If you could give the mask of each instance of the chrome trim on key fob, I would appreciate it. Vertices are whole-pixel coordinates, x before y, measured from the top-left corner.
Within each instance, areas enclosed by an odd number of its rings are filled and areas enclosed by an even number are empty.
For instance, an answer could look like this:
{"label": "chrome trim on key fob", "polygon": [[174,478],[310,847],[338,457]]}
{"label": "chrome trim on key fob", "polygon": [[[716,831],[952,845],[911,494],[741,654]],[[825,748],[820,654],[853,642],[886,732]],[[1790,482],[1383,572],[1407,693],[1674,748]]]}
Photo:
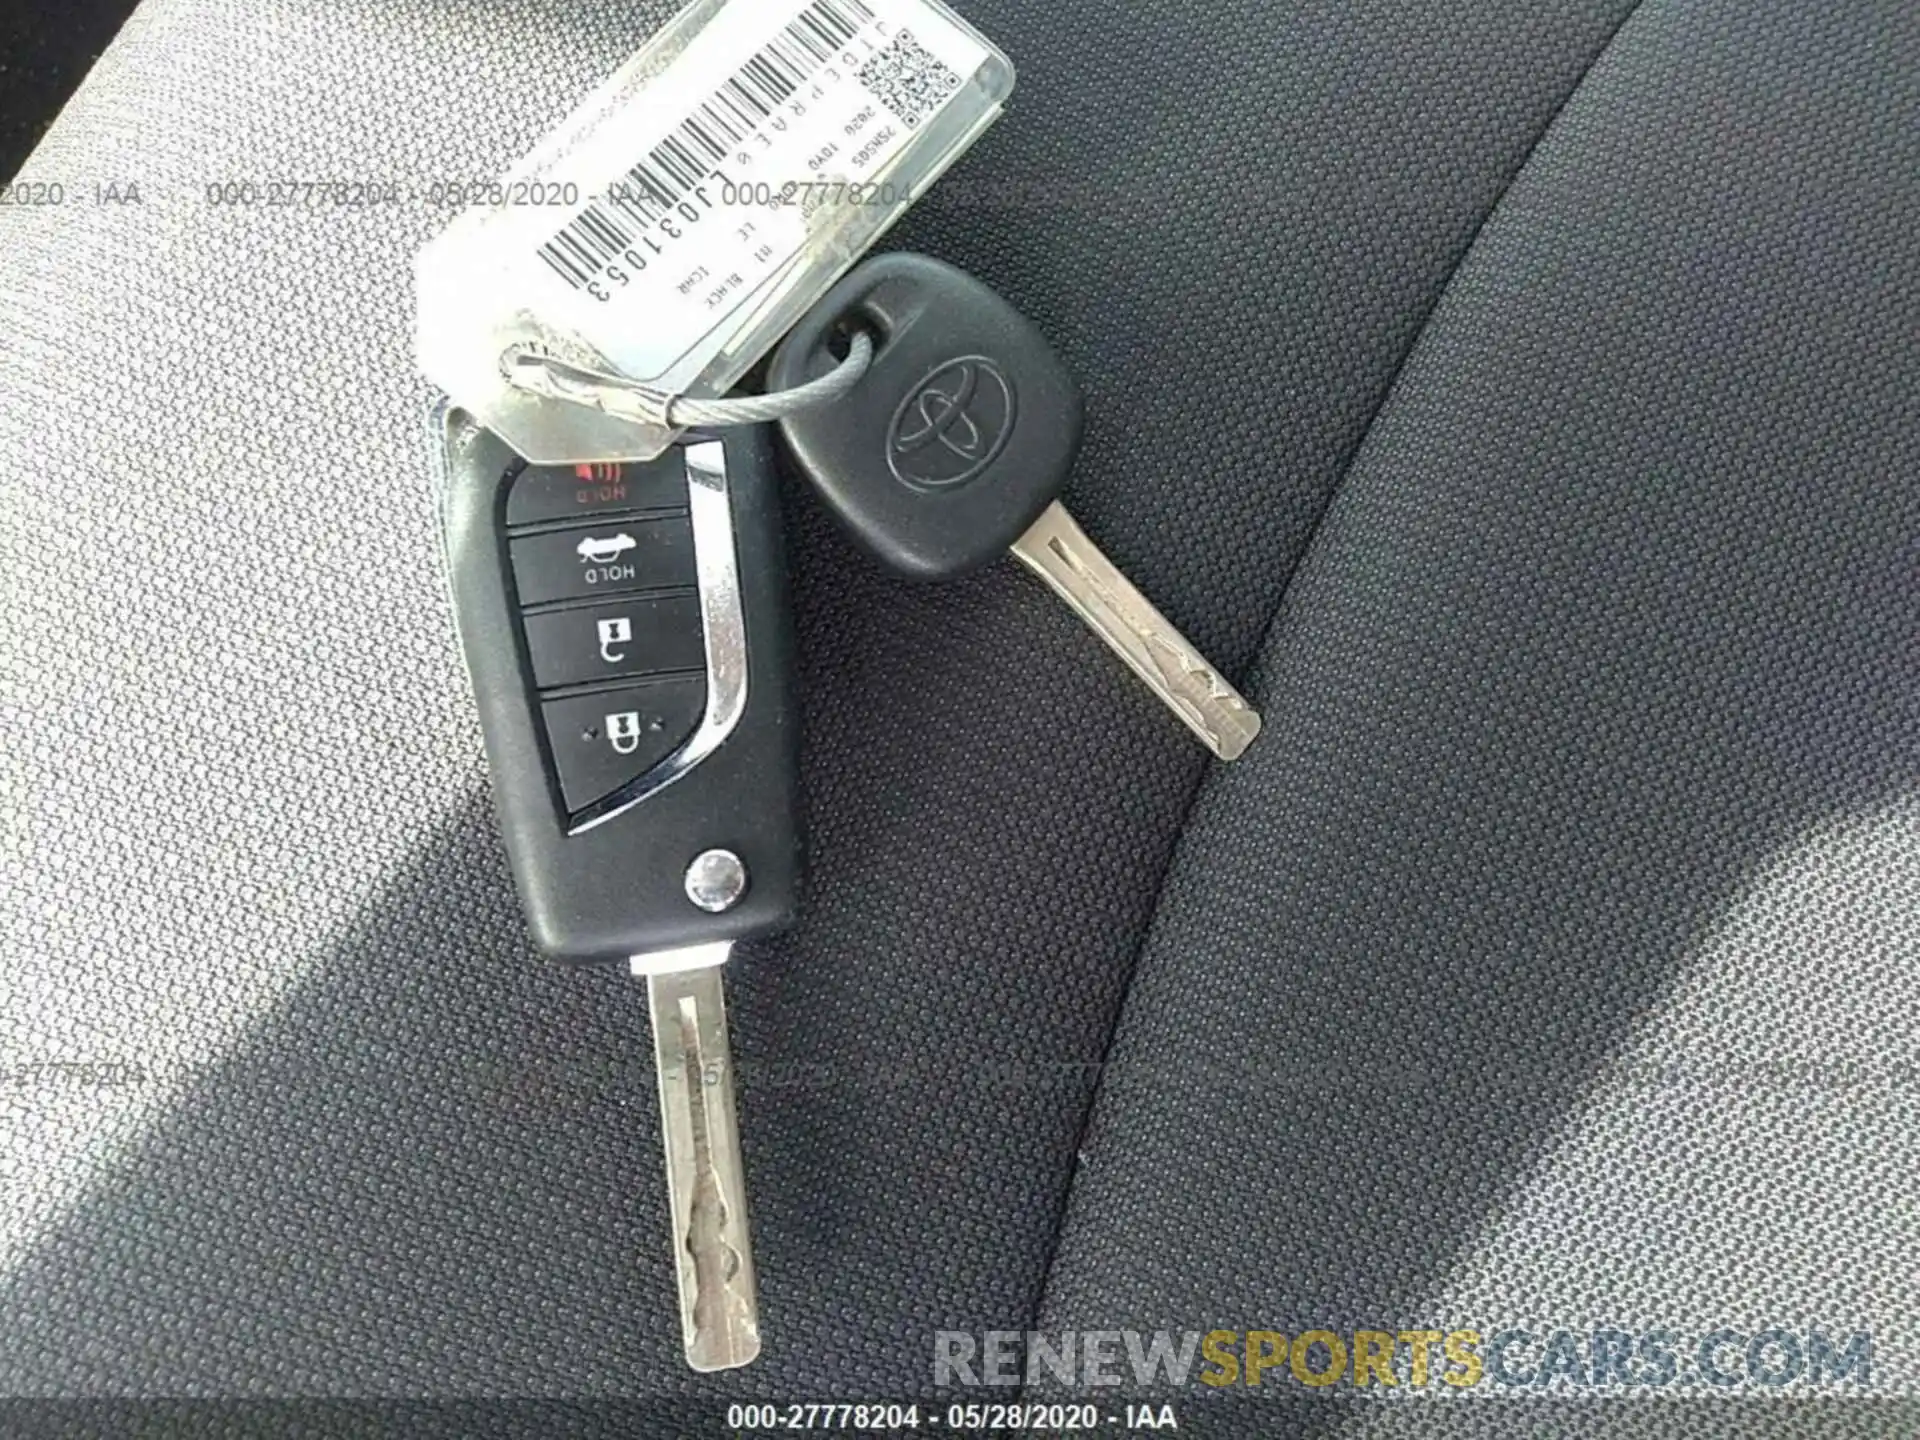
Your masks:
{"label": "chrome trim on key fob", "polygon": [[615,819],[686,776],[725,742],[745,714],[748,696],[747,640],[724,447],[716,440],[685,446],[691,522],[707,664],[708,702],[703,722],[683,745],[645,775],[574,817],[567,833],[577,836]]}

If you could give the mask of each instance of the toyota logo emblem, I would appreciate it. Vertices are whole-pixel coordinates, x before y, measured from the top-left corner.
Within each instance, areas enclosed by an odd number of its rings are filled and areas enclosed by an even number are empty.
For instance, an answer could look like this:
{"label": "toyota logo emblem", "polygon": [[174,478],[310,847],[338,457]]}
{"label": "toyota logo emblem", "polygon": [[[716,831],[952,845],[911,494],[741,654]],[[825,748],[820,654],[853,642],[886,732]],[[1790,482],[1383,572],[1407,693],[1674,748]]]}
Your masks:
{"label": "toyota logo emblem", "polygon": [[888,434],[888,464],[896,477],[911,488],[942,491],[968,483],[998,458],[1013,429],[1016,411],[1014,391],[1001,370],[986,357],[972,356],[945,362],[914,387],[896,410]]}

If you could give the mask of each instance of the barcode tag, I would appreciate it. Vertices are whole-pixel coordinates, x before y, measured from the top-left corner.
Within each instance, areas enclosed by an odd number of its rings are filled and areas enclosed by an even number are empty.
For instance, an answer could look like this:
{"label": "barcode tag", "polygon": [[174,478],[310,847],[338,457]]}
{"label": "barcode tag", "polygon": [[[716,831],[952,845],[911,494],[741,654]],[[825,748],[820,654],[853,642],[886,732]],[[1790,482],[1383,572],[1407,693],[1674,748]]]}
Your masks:
{"label": "barcode tag", "polygon": [[997,116],[1014,82],[1008,59],[938,0],[696,0],[504,179],[488,208],[467,211],[418,256],[419,358],[428,378],[527,457],[541,463],[650,458],[673,440],[671,432],[534,396],[507,383],[500,359],[513,347],[534,347],[586,368],[613,371],[667,393],[709,398],[725,393]]}

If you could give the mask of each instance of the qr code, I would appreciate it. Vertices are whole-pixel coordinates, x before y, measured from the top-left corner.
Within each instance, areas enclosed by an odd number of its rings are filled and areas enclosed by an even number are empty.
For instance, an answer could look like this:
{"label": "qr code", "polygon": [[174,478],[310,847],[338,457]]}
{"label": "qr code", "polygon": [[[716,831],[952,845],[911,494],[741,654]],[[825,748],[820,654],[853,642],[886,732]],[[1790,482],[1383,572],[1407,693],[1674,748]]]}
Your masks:
{"label": "qr code", "polygon": [[859,81],[911,129],[939,109],[961,84],[959,75],[919,44],[910,31],[902,29],[888,46],[874,55],[858,72]]}

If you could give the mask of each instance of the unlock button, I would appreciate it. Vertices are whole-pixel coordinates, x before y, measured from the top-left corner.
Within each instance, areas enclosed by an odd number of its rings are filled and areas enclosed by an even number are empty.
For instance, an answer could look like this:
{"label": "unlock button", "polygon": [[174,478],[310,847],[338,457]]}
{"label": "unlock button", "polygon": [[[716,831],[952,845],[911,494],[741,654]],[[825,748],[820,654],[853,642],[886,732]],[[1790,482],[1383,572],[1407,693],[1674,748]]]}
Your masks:
{"label": "unlock button", "polygon": [[696,596],[636,597],[580,609],[532,614],[524,620],[537,687],[547,689],[620,677],[705,669],[705,652],[699,600]]}

